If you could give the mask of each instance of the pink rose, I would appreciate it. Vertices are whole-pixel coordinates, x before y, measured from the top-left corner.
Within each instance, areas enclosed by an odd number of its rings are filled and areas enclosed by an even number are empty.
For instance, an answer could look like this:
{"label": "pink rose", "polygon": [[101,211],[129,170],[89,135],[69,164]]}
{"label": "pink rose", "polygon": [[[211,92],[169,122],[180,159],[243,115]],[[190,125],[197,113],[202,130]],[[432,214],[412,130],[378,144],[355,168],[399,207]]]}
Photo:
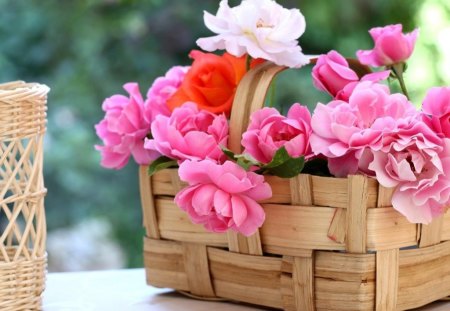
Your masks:
{"label": "pink rose", "polygon": [[269,163],[278,149],[284,146],[291,157],[310,156],[311,152],[309,140],[312,131],[311,126],[311,116],[307,108],[303,107],[299,104],[294,104],[290,109],[287,117],[283,116],[274,108],[264,108],[253,113],[250,119],[250,123],[247,131],[243,134],[242,143],[245,149],[243,153],[248,153],[261,163]]}
{"label": "pink rose", "polygon": [[350,68],[346,59],[336,51],[331,51],[324,55],[320,55],[315,66],[313,67],[312,71],[313,83],[316,88],[323,91],[328,92],[331,96],[335,97],[345,86],[351,82],[359,81],[359,76]]}
{"label": "pink rose", "polygon": [[228,136],[228,127],[227,120],[224,114],[216,115],[205,110],[198,110],[197,106],[193,103],[187,102],[182,106],[175,109],[170,117],[162,115],[157,115],[151,126],[151,132],[154,139],[146,139],[145,148],[151,150],[156,151],[163,155],[177,160],[181,162],[187,159],[194,160],[212,159],[219,162],[224,160],[225,156],[220,147],[221,146],[226,147]]}
{"label": "pink rose", "polygon": [[175,202],[179,207],[187,212],[194,223],[203,224],[207,230],[215,232],[224,232],[231,229],[247,236],[251,235],[263,224],[265,217],[264,211],[257,201],[267,199],[273,195],[269,184],[265,182],[263,176],[245,170],[233,162],[227,161],[221,165],[209,160],[205,160],[197,162],[187,160],[180,165],[179,172],[180,179],[190,184],[176,195]]}
{"label": "pink rose", "polygon": [[433,218],[441,215],[450,203],[450,139],[443,139],[439,137],[423,122],[415,120],[409,127],[402,129],[386,137],[385,141],[389,142],[381,150],[373,152],[373,159],[368,168],[373,170],[379,183],[386,187],[396,187],[392,201],[393,207],[405,216],[411,222],[429,224]]}
{"label": "pink rose", "polygon": [[[353,90],[360,80],[360,79],[354,70],[350,68],[348,62],[342,55],[335,51],[330,51],[328,54],[320,55],[315,66],[312,68],[313,85],[318,89],[326,92],[337,99],[348,100]],[[378,72],[367,74],[361,78],[361,81],[367,81],[378,82],[385,79],[389,76],[390,71],[381,71],[383,72]]]}
{"label": "pink rose", "polygon": [[424,114],[426,114],[425,119],[437,133],[445,137],[450,138],[450,87],[434,87],[429,90],[423,102],[422,109]]}
{"label": "pink rose", "polygon": [[145,117],[151,124],[157,115],[162,115],[169,116],[171,113],[171,111],[167,105],[167,101],[178,89],[183,81],[186,74],[190,67],[174,66],[163,76],[157,78],[149,89],[147,93],[147,99],[145,103]]}
{"label": "pink rose", "polygon": [[357,172],[359,168],[359,162],[366,147],[378,151],[382,146],[382,138],[384,134],[394,131],[404,123],[403,119],[418,116],[418,112],[403,94],[390,94],[387,86],[370,82],[360,82],[355,88],[348,101],[335,100],[326,105],[318,104],[313,114],[311,122],[313,131],[310,141],[313,152],[317,155],[322,154],[329,158],[329,167],[332,174],[339,177],[343,177]]}
{"label": "pink rose", "polygon": [[383,27],[372,28],[369,32],[373,39],[375,44],[374,48],[371,50],[361,50],[357,51],[357,57],[362,64],[368,65],[376,67],[381,66],[389,66],[398,63],[405,62],[412,54],[418,34],[418,29],[416,29],[412,32],[407,34],[402,34],[402,27],[401,23],[396,25],[390,25]]}
{"label": "pink rose", "polygon": [[105,100],[102,107],[106,113],[104,119],[95,126],[98,137],[102,139],[104,146],[95,146],[101,153],[101,165],[106,168],[120,169],[126,165],[131,154],[138,164],[146,165],[159,156],[159,153],[153,150],[144,150],[144,139],[150,131],[150,123],[144,118],[144,102],[137,83],[129,83],[124,85],[124,89],[131,95],[128,97],[121,95],[115,95]]}

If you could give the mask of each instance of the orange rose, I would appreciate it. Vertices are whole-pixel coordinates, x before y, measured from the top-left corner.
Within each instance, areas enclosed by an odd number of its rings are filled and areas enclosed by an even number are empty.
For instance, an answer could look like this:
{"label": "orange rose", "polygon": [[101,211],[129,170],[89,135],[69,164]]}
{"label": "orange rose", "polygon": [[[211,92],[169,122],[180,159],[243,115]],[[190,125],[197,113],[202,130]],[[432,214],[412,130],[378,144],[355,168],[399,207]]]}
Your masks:
{"label": "orange rose", "polygon": [[[229,117],[231,108],[237,86],[246,72],[246,55],[238,58],[225,52],[222,56],[210,53],[205,53],[195,50],[188,55],[194,60],[190,69],[187,73],[180,87],[167,102],[168,107],[172,110],[188,101],[196,103],[200,109],[204,109],[216,114],[224,113]],[[260,62],[258,61],[252,61],[252,67]]]}

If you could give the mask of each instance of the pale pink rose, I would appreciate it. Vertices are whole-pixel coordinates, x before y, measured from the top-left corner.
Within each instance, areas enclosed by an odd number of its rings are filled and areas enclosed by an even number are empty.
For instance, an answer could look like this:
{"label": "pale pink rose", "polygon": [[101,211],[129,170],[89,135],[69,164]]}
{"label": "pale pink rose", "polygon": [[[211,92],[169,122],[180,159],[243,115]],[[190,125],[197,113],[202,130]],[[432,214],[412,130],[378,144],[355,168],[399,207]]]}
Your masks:
{"label": "pale pink rose", "polygon": [[348,62],[342,55],[335,51],[330,51],[329,53],[320,55],[315,66],[312,68],[313,85],[318,89],[326,92],[337,99],[348,100],[351,94],[359,81],[367,81],[378,82],[387,79],[390,73],[390,70],[366,74],[360,79],[354,70],[350,68]]}
{"label": "pale pink rose", "polygon": [[361,50],[357,51],[357,57],[362,64],[368,65],[376,67],[381,66],[389,66],[398,63],[405,62],[412,54],[419,31],[416,28],[413,32],[406,34],[402,33],[402,24],[397,24],[395,25],[390,25],[383,27],[372,28],[369,32],[373,39],[375,44],[374,48],[371,50]]}
{"label": "pale pink rose", "polygon": [[388,143],[381,150],[373,152],[373,160],[368,167],[375,173],[380,184],[386,187],[396,187],[392,200],[393,207],[405,216],[411,222],[429,224],[433,218],[442,215],[450,203],[450,139],[443,139],[439,137],[423,122],[415,120],[410,126],[390,135],[385,139]]}
{"label": "pale pink rose", "polygon": [[230,8],[227,0],[222,0],[218,11],[215,16],[207,12],[204,13],[204,21],[207,27],[218,35],[210,37],[198,39],[197,44],[205,51],[225,50],[236,57],[240,57],[247,53],[254,58],[260,58],[271,61],[279,65],[291,67],[300,67],[309,63],[309,59],[303,54],[297,40],[305,31],[305,18],[298,9],[286,9],[272,0],[245,0],[238,6]]}
{"label": "pale pink rose", "polygon": [[358,84],[353,91],[348,102],[340,100],[335,100],[326,105],[318,104],[313,114],[311,122],[313,132],[310,139],[312,150],[316,155],[322,154],[329,158],[329,167],[332,174],[339,177],[343,177],[357,172],[359,168],[359,162],[366,147],[372,150],[380,150],[383,145],[382,140],[384,134],[394,131],[404,123],[403,119],[412,118],[419,118],[418,112],[403,94],[390,94],[387,86],[366,81]]}
{"label": "pale pink rose", "polygon": [[437,133],[445,137],[450,138],[450,87],[434,87],[429,90],[423,102],[422,109],[423,113],[427,116],[424,116],[426,120]]}
{"label": "pale pink rose", "polygon": [[303,107],[299,104],[294,104],[290,109],[287,117],[283,116],[274,108],[264,108],[253,113],[250,118],[250,123],[246,132],[243,133],[242,144],[245,148],[244,153],[249,154],[261,163],[269,163],[278,149],[284,146],[291,157],[311,156],[311,151],[309,139],[312,132],[311,125],[311,116],[307,108]]}
{"label": "pale pink rose", "polygon": [[227,120],[224,114],[216,115],[205,110],[199,110],[195,103],[187,102],[182,106],[175,109],[170,117],[162,115],[157,115],[151,126],[152,139],[146,139],[145,148],[156,151],[170,158],[176,159],[180,163],[186,159],[195,160],[211,159],[219,162],[224,160],[225,156],[221,149],[221,146],[226,147],[228,136],[228,125]]}
{"label": "pale pink rose", "polygon": [[265,215],[263,208],[256,201],[267,199],[272,196],[270,185],[264,181],[264,176],[246,171],[234,162],[228,161],[221,165],[210,160],[196,161],[187,160],[180,165],[179,172],[180,179],[190,184],[176,195],[175,202],[179,207],[187,212],[194,223],[203,224],[207,230],[215,232],[224,232],[231,229],[247,236],[251,235],[264,223]]}
{"label": "pale pink rose", "polygon": [[190,67],[188,66],[185,67],[181,66],[174,66],[163,76],[157,78],[149,89],[147,93],[147,99],[145,102],[145,117],[151,124],[157,115],[162,115],[169,116],[171,113],[171,111],[167,105],[167,100],[177,91],[181,84],[186,74]]}
{"label": "pale pink rose", "polygon": [[144,102],[137,83],[129,83],[124,85],[124,89],[129,93],[129,97],[121,95],[115,95],[104,100],[102,108],[106,113],[104,119],[95,126],[98,137],[102,139],[104,146],[96,145],[96,149],[100,151],[102,156],[101,165],[106,168],[119,169],[126,165],[131,154],[138,164],[143,165],[147,165],[160,155],[157,151],[144,149],[144,139],[150,131],[150,123],[144,118]]}

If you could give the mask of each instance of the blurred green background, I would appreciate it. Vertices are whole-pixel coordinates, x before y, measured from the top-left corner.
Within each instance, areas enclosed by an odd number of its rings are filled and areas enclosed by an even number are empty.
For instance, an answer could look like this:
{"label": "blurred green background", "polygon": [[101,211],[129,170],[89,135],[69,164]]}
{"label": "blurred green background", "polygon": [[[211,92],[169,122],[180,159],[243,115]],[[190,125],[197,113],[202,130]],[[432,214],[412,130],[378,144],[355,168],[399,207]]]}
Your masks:
{"label": "blurred green background", "polygon": [[[104,116],[101,107],[103,99],[117,93],[122,93],[122,84],[131,81],[138,81],[144,95],[152,81],[176,64],[189,65],[188,52],[195,47],[197,37],[212,35],[203,24],[202,11],[216,12],[219,0],[149,0],[143,1],[121,0],[0,0],[0,77],[2,82],[19,79],[44,83],[51,87],[48,104],[48,131],[46,139],[45,179],[48,190],[46,201],[49,236],[50,270],[70,270],[142,266],[142,245],[141,213],[138,188],[137,165],[131,162],[121,171],[104,170],[99,164],[100,156],[92,146],[99,143],[93,127]],[[307,29],[299,42],[306,54],[319,54],[334,49],[349,57],[354,57],[356,50],[372,48],[373,44],[367,32],[371,27],[402,22],[406,31],[420,26],[420,36],[406,75],[407,82],[414,102],[419,105],[427,88],[434,85],[450,85],[450,2],[446,0],[378,0],[350,0],[340,1],[320,0],[280,1],[286,7],[298,7],[306,17]],[[277,83],[277,102],[284,109],[296,100],[313,108],[317,101],[329,100],[311,87],[310,68],[291,70],[282,74]],[[240,1],[229,1],[231,6]]]}

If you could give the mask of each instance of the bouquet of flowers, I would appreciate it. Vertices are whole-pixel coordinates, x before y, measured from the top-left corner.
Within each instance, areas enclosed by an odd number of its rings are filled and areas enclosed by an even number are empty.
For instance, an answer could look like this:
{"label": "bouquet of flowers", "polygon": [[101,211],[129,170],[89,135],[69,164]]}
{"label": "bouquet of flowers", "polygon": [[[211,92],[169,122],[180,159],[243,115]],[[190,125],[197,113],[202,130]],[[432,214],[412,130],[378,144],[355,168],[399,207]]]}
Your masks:
{"label": "bouquet of flowers", "polygon": [[[187,67],[176,66],[154,81],[144,100],[136,83],[124,84],[128,95],[114,95],[103,102],[105,118],[96,125],[97,134],[104,143],[96,149],[101,152],[103,167],[115,169],[125,166],[131,155],[139,165],[149,165],[149,175],[166,168],[178,166],[179,177],[189,185],[175,196],[176,205],[187,212],[192,221],[204,225],[209,231],[222,232],[232,229],[249,237],[264,223],[265,213],[258,201],[270,198],[273,192],[263,176],[269,174],[290,178],[303,172],[339,177],[360,174],[375,178],[384,187],[395,187],[391,205],[411,222],[426,224],[444,213],[450,204],[450,87],[434,87],[429,90],[419,111],[410,100],[403,78],[407,61],[412,55],[419,30],[404,34],[400,24],[374,28],[369,31],[374,41],[374,49],[356,51],[357,59],[349,60],[334,50],[315,58],[304,55],[297,41],[305,30],[305,20],[299,9],[286,9],[272,0],[244,0],[237,7],[229,7],[227,0],[222,0],[216,15],[204,12],[204,24],[216,35],[196,40],[202,51],[196,49],[189,54],[193,64]],[[243,154],[236,154],[227,149],[229,126],[228,122],[236,89],[246,72],[267,61],[291,68],[298,68],[313,62],[312,76],[314,87],[332,96],[328,103],[318,103],[312,113],[299,103],[293,104],[285,117],[275,108],[265,107],[251,114],[247,131],[242,135]],[[403,93],[391,92],[389,85],[397,80]]]}

